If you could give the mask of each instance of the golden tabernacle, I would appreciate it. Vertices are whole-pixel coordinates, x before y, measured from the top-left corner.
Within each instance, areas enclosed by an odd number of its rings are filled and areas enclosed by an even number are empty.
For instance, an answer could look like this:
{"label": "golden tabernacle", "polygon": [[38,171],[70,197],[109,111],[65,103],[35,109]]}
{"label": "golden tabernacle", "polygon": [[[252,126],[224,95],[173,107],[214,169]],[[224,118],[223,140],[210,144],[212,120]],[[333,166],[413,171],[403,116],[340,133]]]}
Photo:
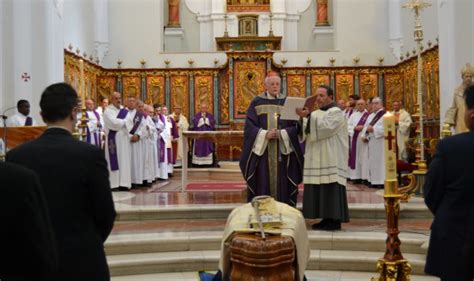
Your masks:
{"label": "golden tabernacle", "polygon": [[[304,273],[310,254],[308,237],[304,219],[300,211],[286,204],[278,202],[267,196],[260,196],[253,200],[261,200],[260,204],[256,205],[251,203],[246,204],[233,210],[228,218],[221,245],[221,255],[219,267],[223,274],[224,279],[229,277],[233,280],[303,280]],[[253,221],[258,216],[257,223]]]}

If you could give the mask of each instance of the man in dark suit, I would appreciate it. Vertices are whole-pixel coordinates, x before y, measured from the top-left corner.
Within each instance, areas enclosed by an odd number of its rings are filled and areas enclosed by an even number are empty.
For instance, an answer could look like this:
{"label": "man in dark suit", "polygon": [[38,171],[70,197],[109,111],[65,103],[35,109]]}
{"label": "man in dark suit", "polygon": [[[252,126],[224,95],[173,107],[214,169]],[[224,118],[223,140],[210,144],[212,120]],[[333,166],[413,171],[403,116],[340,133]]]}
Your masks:
{"label": "man in dark suit", "polygon": [[96,281],[110,280],[103,244],[112,230],[114,220],[116,215],[111,194],[106,160],[102,151],[97,147],[75,140],[71,134],[75,124],[78,111],[78,95],[70,85],[63,83],[58,83],[47,87],[42,94],[40,104],[42,118],[48,126],[47,130],[37,139],[19,146],[7,153],[7,161],[15,162],[33,170],[38,174],[44,192],[57,242],[59,255],[59,272],[58,281],[70,281],[79,280]]}
{"label": "man in dark suit", "polygon": [[439,144],[435,155],[430,165],[424,188],[425,192],[425,203],[434,215],[428,252],[425,272],[439,277],[444,281],[472,281],[474,276],[469,271],[466,260],[467,256],[463,254],[465,246],[473,237],[468,235],[468,226],[471,210],[474,203],[474,167],[473,163],[474,155],[474,85],[470,85],[464,92],[466,105],[465,122],[470,132],[456,135],[442,140]]}
{"label": "man in dark suit", "polygon": [[35,280],[50,281],[56,272],[58,259],[54,236],[44,196],[39,183],[38,177],[30,170],[14,164],[0,162],[0,177],[2,181],[0,188],[0,220],[2,227],[0,234],[0,281],[31,281]]}

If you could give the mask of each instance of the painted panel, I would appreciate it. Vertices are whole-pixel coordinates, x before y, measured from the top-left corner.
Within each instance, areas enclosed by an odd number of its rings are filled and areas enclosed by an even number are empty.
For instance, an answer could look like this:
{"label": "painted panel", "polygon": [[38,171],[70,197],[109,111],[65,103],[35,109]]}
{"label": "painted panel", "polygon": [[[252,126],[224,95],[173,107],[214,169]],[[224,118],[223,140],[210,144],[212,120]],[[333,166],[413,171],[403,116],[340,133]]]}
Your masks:
{"label": "painted panel", "polygon": [[287,82],[288,88],[287,86],[288,92],[288,96],[301,97],[305,97],[306,95],[305,75],[288,75],[287,78]]}
{"label": "painted panel", "polygon": [[157,104],[161,105],[165,104],[165,77],[163,76],[148,76],[146,81],[147,87],[147,94],[146,103],[149,104]]}
{"label": "painted panel", "polygon": [[236,61],[234,68],[234,87],[235,91],[234,100],[234,111],[233,113],[234,119],[245,119],[247,109],[254,97],[257,96],[264,91],[264,80],[266,73],[266,61]]}
{"label": "painted panel", "polygon": [[213,88],[213,79],[212,75],[201,76],[196,75],[194,78],[194,112],[200,112],[200,107],[202,103],[206,103],[208,108],[208,112],[215,115],[214,111]]}
{"label": "painted panel", "polygon": [[170,81],[171,87],[170,106],[172,110],[175,105],[181,105],[183,114],[190,120],[193,118],[188,114],[190,113],[189,108],[189,81],[187,75],[172,75]]}

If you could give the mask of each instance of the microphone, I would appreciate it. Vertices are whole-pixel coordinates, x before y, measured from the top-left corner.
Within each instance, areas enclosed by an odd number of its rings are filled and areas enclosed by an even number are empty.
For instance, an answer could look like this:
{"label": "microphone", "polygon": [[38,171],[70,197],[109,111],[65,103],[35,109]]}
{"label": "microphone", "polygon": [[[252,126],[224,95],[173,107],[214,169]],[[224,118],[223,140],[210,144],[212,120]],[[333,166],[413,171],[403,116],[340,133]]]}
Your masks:
{"label": "microphone", "polygon": [[6,109],[2,112],[2,115],[0,115],[1,118],[6,119],[9,117],[4,114],[10,110],[18,108],[16,107],[10,107]]}

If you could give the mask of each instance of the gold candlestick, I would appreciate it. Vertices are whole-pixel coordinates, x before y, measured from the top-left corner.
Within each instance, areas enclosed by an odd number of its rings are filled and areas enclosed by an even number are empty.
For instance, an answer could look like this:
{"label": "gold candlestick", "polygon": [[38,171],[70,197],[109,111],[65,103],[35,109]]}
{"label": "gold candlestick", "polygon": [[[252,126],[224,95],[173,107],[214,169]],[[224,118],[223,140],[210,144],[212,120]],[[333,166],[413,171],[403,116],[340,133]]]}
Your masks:
{"label": "gold candlestick", "polygon": [[86,99],[85,90],[85,82],[84,67],[84,63],[83,59],[80,59],[79,64],[80,62],[80,87],[79,91],[80,93],[82,106],[81,115],[81,121],[78,127],[80,128],[80,134],[81,140],[85,142],[87,139],[87,122],[88,122],[85,103],[85,97]]}

